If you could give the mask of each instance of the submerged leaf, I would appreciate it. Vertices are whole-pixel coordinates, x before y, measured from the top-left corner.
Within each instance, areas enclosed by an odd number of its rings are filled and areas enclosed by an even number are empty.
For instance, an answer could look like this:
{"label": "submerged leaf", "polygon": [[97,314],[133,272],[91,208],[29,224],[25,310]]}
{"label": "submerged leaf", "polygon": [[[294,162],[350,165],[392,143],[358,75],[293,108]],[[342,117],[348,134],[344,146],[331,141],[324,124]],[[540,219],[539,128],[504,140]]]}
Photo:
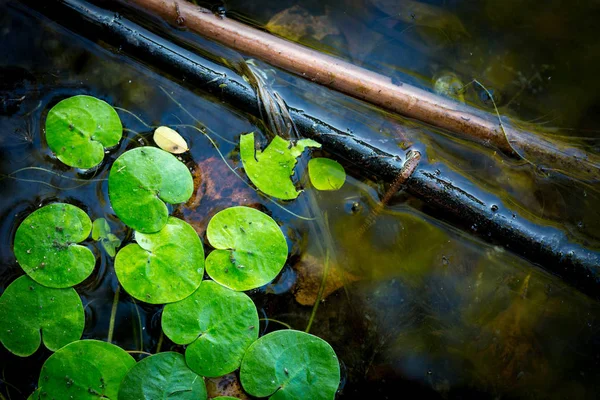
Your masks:
{"label": "submerged leaf", "polygon": [[41,370],[38,385],[41,394],[40,399],[75,399],[80,400],[117,399],[120,384],[126,374],[135,363],[134,359],[124,350],[110,343],[94,340],[83,340],[71,343],[61,348],[47,359]]}
{"label": "submerged leaf", "polygon": [[281,229],[271,217],[255,209],[240,206],[226,209],[216,214],[209,223],[207,229],[207,239],[215,249],[208,256],[206,260],[207,273],[217,282],[232,289],[240,291],[253,289],[265,285],[276,277],[284,266],[288,252],[287,243]]}
{"label": "submerged leaf", "polygon": [[335,396],[340,380],[340,369],[338,360],[334,351],[328,343],[317,337],[303,332],[292,330],[283,330],[270,333],[262,337],[251,345],[244,356],[240,371],[240,379],[245,390],[254,397],[269,397],[274,400],[301,400],[305,399],[318,400],[333,400]]}
{"label": "submerged leaf", "polygon": [[173,400],[203,400],[207,399],[206,387],[203,379],[187,367],[183,355],[173,352],[163,352],[143,359],[131,368],[121,383],[118,400],[127,400],[166,399]]}
{"label": "submerged leaf", "polygon": [[153,147],[139,147],[122,154],[114,163],[111,169],[109,177],[109,195],[112,207],[117,215],[125,224],[139,232],[148,233],[156,232],[162,229],[167,222],[169,213],[165,202],[173,204],[185,202],[191,197],[193,190],[193,180],[190,172],[185,165],[172,155],[160,149]]}
{"label": "submerged leaf", "polygon": [[314,16],[309,13],[306,9],[298,5],[293,6],[278,13],[271,18],[266,26],[267,30],[289,40],[296,41],[304,37],[309,36],[314,39],[320,41],[328,35],[338,35],[339,31],[333,23],[328,15]]}
{"label": "submerged leaf", "polygon": [[57,288],[65,288],[78,284],[90,275],[94,268],[96,260],[90,249],[77,244],[89,236],[92,226],[91,221],[85,212],[73,205],[62,203],[55,203],[43,207],[35,211],[24,220],[17,230],[14,243],[14,251],[18,262],[25,272],[35,281],[45,286]]}
{"label": "submerged leaf", "polygon": [[0,330],[0,340],[7,349],[18,356],[26,357],[34,353],[38,348],[42,339],[48,349],[54,351],[80,338],[84,328],[84,315],[82,303],[78,295],[73,288],[60,289],[44,287],[35,282],[27,276],[21,276],[8,287],[0,298],[0,321],[3,321],[3,326]]}
{"label": "submerged leaf", "polygon": [[49,111],[46,121],[46,139],[51,150],[56,153],[59,160],[72,167],[88,169],[97,166],[104,159],[104,149],[117,145],[122,136],[122,125],[119,117],[115,110],[107,103],[99,99],[90,96],[78,95],[63,100],[57,104]]}
{"label": "submerged leaf", "polygon": [[175,343],[182,345],[188,344],[185,355],[188,366],[194,371],[202,376],[213,377],[221,376],[237,369],[248,346],[258,338],[258,315],[256,307],[251,299],[243,293],[233,291],[211,281],[204,281],[196,292],[181,301],[165,306],[162,318],[163,332]]}
{"label": "submerged leaf", "polygon": [[171,153],[176,154],[180,154],[190,150],[185,140],[179,133],[172,129],[168,127],[164,126],[159,126],[155,131],[153,137],[154,142],[162,149]]}
{"label": "submerged leaf", "polygon": [[326,158],[314,158],[309,161],[308,166],[309,175],[311,182],[316,189],[327,191],[340,189],[343,185],[346,178],[346,174],[344,168],[337,161]]}
{"label": "submerged leaf", "polygon": [[114,257],[116,253],[116,249],[121,245],[121,240],[115,235],[111,233],[111,230],[109,225],[105,218],[100,218],[93,221],[92,232],[92,238],[95,240],[100,242],[109,256]]}
{"label": "submerged leaf", "polygon": [[302,139],[293,145],[289,142],[276,135],[264,151],[255,149],[254,134],[250,133],[240,137],[240,150],[242,162],[247,175],[250,179],[260,190],[266,194],[280,199],[287,200],[295,199],[299,194],[290,178],[297,161],[296,158],[300,156],[306,147],[321,147],[320,144],[310,139]]}
{"label": "submerged leaf", "polygon": [[202,244],[198,236],[192,227],[184,221],[173,217],[169,217],[166,225],[159,232],[147,234],[135,232],[135,239],[137,243],[130,244],[119,251],[115,260],[115,270],[120,283],[131,296],[142,301],[153,304],[168,303],[178,301],[188,296],[196,290],[202,281],[204,269],[204,252]]}

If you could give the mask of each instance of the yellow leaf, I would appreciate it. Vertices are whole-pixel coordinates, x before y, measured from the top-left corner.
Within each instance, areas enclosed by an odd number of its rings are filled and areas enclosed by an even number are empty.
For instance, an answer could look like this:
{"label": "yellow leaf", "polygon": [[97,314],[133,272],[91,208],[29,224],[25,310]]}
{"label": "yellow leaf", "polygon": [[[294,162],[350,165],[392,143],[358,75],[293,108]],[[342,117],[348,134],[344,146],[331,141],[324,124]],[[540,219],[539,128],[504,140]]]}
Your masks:
{"label": "yellow leaf", "polygon": [[189,150],[189,148],[185,140],[179,133],[172,129],[168,127],[164,126],[160,126],[155,130],[153,138],[155,143],[162,149],[169,152],[174,154],[178,154],[183,153]]}

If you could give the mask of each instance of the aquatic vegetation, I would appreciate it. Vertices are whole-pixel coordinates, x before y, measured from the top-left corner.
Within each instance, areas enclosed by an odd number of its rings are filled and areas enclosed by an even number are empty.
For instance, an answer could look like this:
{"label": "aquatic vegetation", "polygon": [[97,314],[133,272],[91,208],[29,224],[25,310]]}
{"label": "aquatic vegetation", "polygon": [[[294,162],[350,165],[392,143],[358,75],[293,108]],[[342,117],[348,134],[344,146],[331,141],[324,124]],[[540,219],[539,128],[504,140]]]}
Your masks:
{"label": "aquatic vegetation", "polygon": [[43,286],[35,282],[29,276],[22,276],[12,282],[0,298],[0,321],[11,321],[0,328],[0,342],[12,353],[22,357],[30,356],[38,349],[42,340],[49,350],[55,351],[67,344],[80,339],[84,329],[84,314],[81,299],[73,288],[56,289]]}
{"label": "aquatic vegetation", "polygon": [[166,305],[162,317],[163,332],[174,342],[181,345],[187,345],[185,355],[187,365],[198,374],[209,377],[218,377],[234,371],[239,368],[243,356],[246,350],[258,337],[258,315],[256,307],[252,301],[246,294],[230,290],[212,281],[205,281],[195,293],[181,301]]}
{"label": "aquatic vegetation", "polygon": [[51,150],[56,154],[58,159],[69,166],[86,169],[94,167],[101,163],[104,158],[105,149],[117,145],[122,136],[122,125],[119,117],[115,110],[107,103],[94,97],[83,95],[78,95],[63,100],[57,104],[49,111],[46,121],[46,139]]}
{"label": "aquatic vegetation", "polygon": [[105,218],[99,218],[94,221],[92,225],[92,238],[100,243],[103,247],[109,256],[114,257],[116,254],[116,250],[121,244],[121,240],[115,235],[111,231],[109,224]]}
{"label": "aquatic vegetation", "polygon": [[45,286],[56,288],[65,288],[78,284],[90,275],[94,268],[96,261],[94,256],[90,249],[77,243],[84,241],[91,234],[92,222],[85,212],[77,207],[69,204],[61,203],[55,203],[43,207],[30,214],[21,224],[17,230],[14,243],[14,251],[18,262],[25,272],[35,281]]}
{"label": "aquatic vegetation", "polygon": [[146,358],[137,363],[127,372],[120,386],[118,399],[123,400],[167,399],[180,400],[207,400],[206,386],[202,378],[188,368],[182,355],[174,352],[164,352]]}
{"label": "aquatic vegetation", "polygon": [[265,335],[252,344],[244,356],[240,370],[240,377],[243,387],[249,394],[259,397],[269,397],[274,400],[294,399],[329,400],[334,398],[340,379],[340,370],[339,363],[334,351],[328,343],[317,337],[303,332],[292,330],[282,330]]}
{"label": "aquatic vegetation", "polygon": [[121,382],[127,373],[135,363],[133,357],[119,347],[109,343],[95,340],[82,340],[68,344],[49,357],[42,367],[38,384],[39,390],[36,399],[64,399],[71,398],[81,400],[97,400],[98,398],[117,399],[119,389]]}
{"label": "aquatic vegetation", "polygon": [[299,194],[290,178],[292,174],[297,161],[296,160],[307,147],[320,148],[320,144],[310,139],[300,139],[295,144],[285,140],[278,136],[274,137],[269,145],[263,151],[255,149],[255,143],[254,132],[241,136],[240,141],[240,153],[244,168],[249,178],[261,191],[270,196],[284,200],[291,200],[296,198]]}
{"label": "aquatic vegetation", "polygon": [[328,191],[341,189],[345,181],[346,175],[343,166],[334,160],[326,158],[313,158],[308,163],[308,170],[310,179],[312,184],[316,189]]}
{"label": "aquatic vegetation", "polygon": [[216,249],[208,255],[206,262],[206,269],[209,276],[217,282],[229,288],[240,291],[253,289],[265,285],[276,277],[283,267],[288,255],[288,247],[284,236],[276,222],[267,215],[257,210],[247,207],[231,207],[216,214],[209,223],[207,229],[207,237],[210,243]]}
{"label": "aquatic vegetation", "polygon": [[168,217],[167,223],[159,232],[147,234],[135,231],[135,243],[130,244],[119,251],[115,259],[115,271],[120,283],[130,295],[139,300],[154,304],[169,303],[181,300],[188,296],[196,290],[202,281],[204,269],[204,252],[202,244],[198,236],[192,227],[184,221],[173,217]]}
{"label": "aquatic vegetation", "polygon": [[187,143],[183,137],[176,131],[168,127],[164,126],[159,126],[161,127],[156,128],[154,132],[153,139],[157,146],[166,151],[173,154],[180,154],[185,152],[189,150]]}
{"label": "aquatic vegetation", "polygon": [[112,206],[119,219],[138,232],[147,233],[157,232],[162,229],[167,222],[169,212],[165,202],[173,204],[185,202],[191,197],[193,190],[193,180],[190,172],[183,163],[166,151],[153,147],[146,146],[133,149],[126,152],[116,160],[111,168],[109,178],[109,195]]}

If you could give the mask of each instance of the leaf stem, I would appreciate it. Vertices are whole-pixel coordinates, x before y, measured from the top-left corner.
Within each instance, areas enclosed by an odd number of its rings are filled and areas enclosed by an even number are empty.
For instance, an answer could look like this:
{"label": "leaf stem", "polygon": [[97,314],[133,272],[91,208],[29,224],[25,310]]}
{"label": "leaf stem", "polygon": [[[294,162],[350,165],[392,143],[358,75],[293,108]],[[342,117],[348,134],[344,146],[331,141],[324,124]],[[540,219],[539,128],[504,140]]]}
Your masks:
{"label": "leaf stem", "polygon": [[323,297],[325,287],[328,274],[329,273],[330,263],[329,256],[330,258],[330,250],[326,248],[325,265],[323,270],[323,274],[320,285],[318,293],[310,316],[309,321],[305,330],[306,333],[309,333],[311,327],[317,312],[319,304]]}
{"label": "leaf stem", "polygon": [[117,287],[114,294],[113,303],[112,307],[110,320],[109,325],[108,336],[107,340],[110,344],[111,343],[113,339],[114,329],[116,316],[119,300],[120,289],[120,285],[117,285]]}

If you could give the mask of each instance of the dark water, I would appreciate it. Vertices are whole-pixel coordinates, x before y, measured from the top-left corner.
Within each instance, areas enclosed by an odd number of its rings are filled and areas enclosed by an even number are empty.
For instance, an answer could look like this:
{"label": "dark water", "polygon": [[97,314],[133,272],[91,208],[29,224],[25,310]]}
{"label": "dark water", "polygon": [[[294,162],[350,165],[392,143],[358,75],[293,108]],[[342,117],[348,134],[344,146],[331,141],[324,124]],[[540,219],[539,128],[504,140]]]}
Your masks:
{"label": "dark water", "polygon": [[[339,399],[375,397],[466,398],[595,399],[600,379],[600,306],[531,264],[498,247],[489,246],[425,214],[426,206],[400,192],[364,234],[357,234],[388,187],[354,175],[339,192],[314,193],[329,223],[336,262],[331,280],[342,286],[321,303],[310,331],[331,343],[343,364],[343,384]],[[454,73],[465,85],[474,77],[496,92],[501,113],[545,127],[562,127],[546,133],[570,137],[570,143],[596,151],[600,86],[595,74],[600,56],[593,22],[597,11],[592,4],[569,2],[406,2],[406,9],[391,1],[302,1],[307,14],[314,17],[310,29],[272,29],[299,41],[428,89],[439,75]],[[258,130],[252,119],[219,102],[182,87],[147,66],[139,65],[120,52],[82,39],[12,2],[1,5],[0,20],[2,113],[0,117],[0,172],[4,174],[33,165],[72,177],[106,179],[112,161],[125,150],[143,144],[152,144],[150,125],[206,124],[232,168],[239,167],[236,145],[240,134]],[[599,248],[598,187],[543,177],[532,166],[519,164],[487,149],[442,135],[420,124],[368,108],[362,104],[263,65],[272,86],[291,104],[381,147],[397,151],[409,141],[426,153],[429,162],[442,162],[470,177],[483,190],[495,192],[531,218],[566,229],[572,239]],[[325,257],[319,246],[323,238],[309,235],[308,224],[246,188],[227,168],[207,139],[195,129],[178,127],[192,150],[181,159],[193,170],[199,185],[191,202],[174,208],[174,214],[193,224],[201,235],[210,215],[233,204],[258,204],[281,223],[291,249],[288,265],[274,283],[251,293],[262,317],[283,322],[303,331],[313,310],[301,298],[315,286],[296,264],[319,269]],[[126,244],[132,233],[117,220],[109,205],[106,181],[84,184],[38,171],[26,170],[0,182],[0,291],[23,273],[13,257],[12,243],[17,225],[36,208],[57,200],[81,206],[93,219],[105,217]],[[120,111],[126,137],[94,172],[73,171],[54,158],[43,138],[43,124],[48,110],[62,98],[83,93],[97,96],[140,117]],[[86,308],[85,338],[106,340],[116,282],[110,257],[90,240],[98,259],[95,273],[76,288]],[[127,350],[155,353],[160,339],[160,307],[137,303],[121,291],[114,342]],[[24,399],[34,390],[40,367],[50,352],[42,348],[33,356],[19,359],[0,347],[0,392],[5,398]],[[232,17],[248,19],[262,26],[295,3],[275,1],[248,2],[230,1],[225,5]],[[184,32],[170,31],[170,35],[195,42],[203,50],[236,61],[242,57]],[[476,89],[465,92],[465,100],[486,109],[489,105]],[[288,210],[305,216],[311,212],[300,201],[282,205]],[[263,321],[262,332],[280,328],[276,322]],[[160,348],[181,350],[165,339]]]}

